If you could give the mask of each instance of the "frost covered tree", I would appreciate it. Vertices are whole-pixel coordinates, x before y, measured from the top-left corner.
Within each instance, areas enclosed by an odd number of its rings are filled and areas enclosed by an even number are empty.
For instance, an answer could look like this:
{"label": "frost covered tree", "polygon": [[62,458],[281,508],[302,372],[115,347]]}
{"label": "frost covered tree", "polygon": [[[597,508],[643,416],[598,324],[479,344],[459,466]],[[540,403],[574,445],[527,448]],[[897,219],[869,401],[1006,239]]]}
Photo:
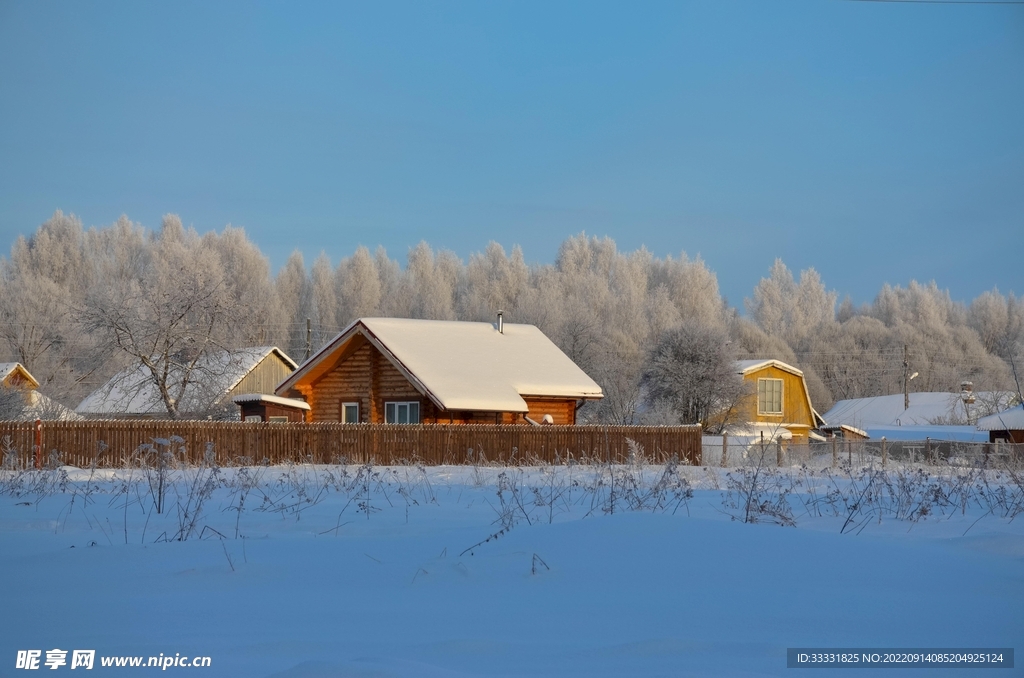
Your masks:
{"label": "frost covered tree", "polygon": [[282,308],[285,322],[286,352],[296,360],[301,363],[306,354],[307,340],[306,319],[312,319],[315,314],[315,301],[312,290],[312,284],[306,270],[301,252],[297,250],[290,255],[283,268],[279,271],[275,283],[275,289],[278,301]]}
{"label": "frost covered tree", "polygon": [[1012,293],[1005,297],[995,289],[982,294],[971,303],[968,312],[968,324],[976,331],[985,349],[1008,363],[1011,370],[1018,399],[1024,401],[1021,384],[1024,379],[1024,364],[1021,359],[1024,354],[1024,299],[1019,299]]}
{"label": "frost covered tree", "polygon": [[465,277],[466,291],[460,304],[459,315],[463,320],[491,321],[497,310],[504,310],[511,317],[517,317],[528,292],[530,279],[530,270],[526,264],[520,247],[514,247],[509,257],[499,243],[491,241],[483,253],[471,254],[466,268]]}
{"label": "frost covered tree", "polygon": [[216,253],[226,292],[237,312],[231,314],[229,318],[234,344],[238,347],[284,344],[283,338],[278,331],[286,321],[283,316],[283,311],[275,294],[269,260],[247,236],[244,229],[228,225],[221,233],[211,232],[202,236],[203,244]]}
{"label": "frost covered tree", "polygon": [[[383,249],[358,248],[334,269],[323,253],[308,270],[300,252],[294,252],[274,278],[267,259],[239,227],[199,236],[170,215],[157,235],[123,217],[110,227],[85,229],[76,217],[57,212],[30,236],[16,240],[8,258],[0,258],[0,359],[22,361],[43,384],[44,391],[69,406],[125,366],[127,359],[110,332],[85,321],[102,308],[115,309],[116,295],[169,294],[169,305],[178,304],[171,280],[193,280],[201,290],[215,287],[224,311],[217,314],[217,344],[234,347],[275,344],[299,360],[306,354],[306,318],[312,321],[311,350],[315,350],[356,317],[381,316],[492,321],[497,310],[503,310],[507,322],[535,324],[603,387],[606,399],[583,406],[581,421],[627,423],[640,421],[653,411],[642,399],[641,380],[652,348],[670,329],[683,325],[728,333],[736,357],[781,359],[803,369],[814,405],[823,408],[835,399],[899,392],[902,385],[902,351],[906,344],[913,370],[921,373],[913,389],[955,391],[962,379],[973,380],[976,390],[1018,388],[1024,344],[1024,304],[993,289],[968,305],[954,301],[935,284],[883,285],[873,302],[856,308],[847,298],[836,310],[836,297],[813,268],[796,277],[777,259],[746,302],[749,319],[726,307],[714,272],[700,258],[656,256],[644,249],[621,253],[612,240],[580,233],[562,241],[553,264],[528,265],[519,246],[507,251],[495,242],[463,263],[453,252],[434,251],[425,241],[410,250],[404,267]],[[166,272],[172,260],[181,264],[176,274]]]}
{"label": "frost covered tree", "polygon": [[380,300],[378,308],[381,315],[385,317],[412,317],[412,311],[409,297],[406,293],[406,283],[399,262],[390,258],[384,247],[380,246],[376,250],[374,256],[380,290]]}
{"label": "frost covered tree", "polygon": [[378,273],[376,260],[372,257],[366,247],[360,246],[352,256],[343,260],[339,265],[335,275],[336,295],[338,304],[336,317],[339,326],[346,326],[355,319],[362,317],[372,317],[380,313],[381,297],[381,281]]}
{"label": "frost covered tree", "polygon": [[405,286],[406,294],[410,301],[409,317],[439,320],[454,320],[461,275],[461,263],[453,253],[444,250],[436,256],[426,242],[421,242],[409,252]]}
{"label": "frost covered tree", "polygon": [[648,357],[642,376],[645,400],[651,408],[671,411],[679,424],[700,424],[708,431],[719,432],[739,416],[739,406],[746,392],[742,377],[738,374],[727,334],[722,330],[695,323],[682,323],[661,336]]}
{"label": "frost covered tree", "polygon": [[312,299],[312,332],[311,343],[313,352],[336,335],[340,328],[336,318],[336,312],[338,307],[333,269],[327,254],[322,252],[314,262],[310,275],[310,292]]}
{"label": "frost covered tree", "polygon": [[86,330],[95,334],[122,359],[123,379],[112,382],[114,389],[124,388],[123,397],[129,400],[134,394],[126,390],[142,383],[133,381],[131,377],[141,367],[146,384],[154,386],[169,417],[178,418],[181,399],[188,390],[209,382],[220,366],[210,361],[210,356],[228,347],[234,314],[241,312],[230,299],[216,250],[205,246],[193,229],[185,230],[176,215],[167,215],[146,256],[134,262],[135,266],[119,269],[101,261],[98,276],[106,282],[91,289],[79,314],[79,320]]}
{"label": "frost covered tree", "polygon": [[755,288],[753,299],[746,299],[746,306],[755,322],[770,336],[780,336],[793,345],[811,333],[834,322],[837,293],[827,291],[818,273],[812,268],[802,271],[799,282],[794,281],[793,275],[780,259],[776,259],[767,278],[763,278]]}
{"label": "frost covered tree", "polygon": [[78,218],[58,211],[29,238],[19,237],[12,246],[10,259],[0,258],[0,348],[11,359],[21,362],[40,382],[46,390],[65,402],[76,400],[88,388],[87,381],[102,361],[92,338],[81,332],[74,321],[73,314],[93,282],[90,260],[90,234],[84,231]]}

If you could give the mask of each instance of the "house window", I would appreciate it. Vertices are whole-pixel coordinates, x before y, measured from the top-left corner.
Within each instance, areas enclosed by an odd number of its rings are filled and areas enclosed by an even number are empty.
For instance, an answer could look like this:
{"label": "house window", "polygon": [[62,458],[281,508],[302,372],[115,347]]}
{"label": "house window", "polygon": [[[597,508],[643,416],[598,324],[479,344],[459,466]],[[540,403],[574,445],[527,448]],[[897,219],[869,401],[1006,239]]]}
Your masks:
{"label": "house window", "polygon": [[341,405],[342,413],[342,423],[360,423],[359,414],[359,404],[356,402],[346,402]]}
{"label": "house window", "polygon": [[782,414],[782,398],[783,380],[779,379],[758,379],[758,414]]}
{"label": "house window", "polygon": [[268,423],[288,423],[288,416],[268,416]]}
{"label": "house window", "polygon": [[419,402],[385,402],[385,422],[391,424],[420,424],[420,406]]}

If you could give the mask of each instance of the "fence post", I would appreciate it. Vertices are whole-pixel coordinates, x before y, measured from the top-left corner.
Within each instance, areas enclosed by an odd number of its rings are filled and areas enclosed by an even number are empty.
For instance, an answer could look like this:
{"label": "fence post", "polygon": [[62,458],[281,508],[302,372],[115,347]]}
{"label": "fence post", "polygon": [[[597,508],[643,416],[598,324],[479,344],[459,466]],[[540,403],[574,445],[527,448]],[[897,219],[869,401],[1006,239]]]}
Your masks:
{"label": "fence post", "polygon": [[930,437],[926,437],[925,444],[925,458],[928,463],[932,463],[931,454],[931,446]]}
{"label": "fence post", "polygon": [[832,458],[832,467],[836,466],[838,462],[837,457],[837,443],[836,436],[834,432],[831,438]]}
{"label": "fence post", "polygon": [[776,440],[776,447],[777,467],[782,467],[783,463],[783,449],[781,437]]}
{"label": "fence post", "polygon": [[727,454],[728,438],[727,434],[723,432],[722,441],[722,454],[721,467],[725,468],[727,465]]}
{"label": "fence post", "polygon": [[846,445],[848,454],[848,462],[851,469],[852,469],[852,440],[848,440],[850,441],[846,441]]}
{"label": "fence post", "polygon": [[886,466],[887,458],[887,442],[884,436],[881,439],[882,465],[883,470]]}
{"label": "fence post", "polygon": [[38,418],[35,422],[34,432],[35,434],[35,469],[42,469],[42,421]]}

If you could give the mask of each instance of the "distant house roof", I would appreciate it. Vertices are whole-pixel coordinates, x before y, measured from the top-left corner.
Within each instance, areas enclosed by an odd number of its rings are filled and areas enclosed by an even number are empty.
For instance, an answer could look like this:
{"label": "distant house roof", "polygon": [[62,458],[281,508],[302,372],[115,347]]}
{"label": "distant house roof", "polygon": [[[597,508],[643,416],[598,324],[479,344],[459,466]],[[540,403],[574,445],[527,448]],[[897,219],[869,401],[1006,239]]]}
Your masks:
{"label": "distant house roof", "polygon": [[534,325],[504,323],[502,333],[491,323],[384,318],[363,318],[353,322],[334,339],[306,361],[275,390],[281,396],[303,382],[315,380],[332,368],[348,341],[358,334],[362,335],[393,363],[417,389],[442,409],[505,412],[529,412],[523,396],[541,396],[581,399],[603,398],[602,389]]}
{"label": "distant house roof", "polygon": [[747,359],[735,361],[737,373],[745,375],[759,370],[765,367],[772,366],[799,376],[803,377],[803,372],[797,368],[778,360],[770,359]]}
{"label": "distant house roof", "polygon": [[[863,398],[840,400],[822,416],[831,425],[846,424],[867,430],[873,427],[920,425],[930,425],[947,422],[966,422],[968,417],[960,394],[945,392],[921,392],[909,394],[909,408],[905,409],[903,393]],[[982,411],[983,407],[998,407],[1000,402],[1004,408],[1013,396],[1013,392],[976,392],[976,404],[972,406],[972,416]]]}
{"label": "distant house roof", "polygon": [[70,409],[34,390],[24,391],[11,390],[0,394],[0,420],[15,421],[33,421],[37,420],[64,421],[79,420],[83,418]]}
{"label": "distant house roof", "polygon": [[1012,430],[1024,430],[1024,403],[1013,408],[988,416],[980,418],[977,423],[977,428],[984,431],[1001,430],[1001,431]]}
{"label": "distant house roof", "polygon": [[22,380],[34,389],[39,387],[39,383],[27,370],[24,366],[17,362],[7,362],[5,363],[0,363],[0,385],[9,386],[15,385],[17,380]]}
{"label": "distant house roof", "polygon": [[[212,353],[200,361],[178,404],[179,412],[201,412],[218,403],[267,357],[274,353],[293,369],[297,365],[284,353],[274,346],[264,346]],[[120,372],[82,401],[76,409],[79,414],[109,414],[132,415],[160,414],[167,412],[158,390],[143,365]],[[172,376],[171,383],[176,382]]]}

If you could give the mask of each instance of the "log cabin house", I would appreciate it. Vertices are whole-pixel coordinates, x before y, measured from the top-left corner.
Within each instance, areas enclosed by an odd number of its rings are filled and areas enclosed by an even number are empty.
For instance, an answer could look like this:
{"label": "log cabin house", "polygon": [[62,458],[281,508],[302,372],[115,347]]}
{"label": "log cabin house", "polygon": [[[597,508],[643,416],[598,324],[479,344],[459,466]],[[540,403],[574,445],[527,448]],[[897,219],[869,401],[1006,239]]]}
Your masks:
{"label": "log cabin house", "polygon": [[736,370],[749,385],[750,393],[740,404],[739,421],[746,422],[745,427],[754,433],[763,432],[765,437],[791,439],[794,444],[807,444],[811,438],[823,439],[813,431],[826,423],[813,408],[802,371],[778,360],[741,360],[736,362]]}
{"label": "log cabin house", "polygon": [[584,401],[603,398],[602,389],[535,326],[504,323],[500,314],[496,323],[444,321],[388,318],[364,318],[356,320],[285,379],[276,390],[276,396],[302,399],[311,407],[307,421],[336,421],[345,423],[502,424],[576,424],[576,410]]}

